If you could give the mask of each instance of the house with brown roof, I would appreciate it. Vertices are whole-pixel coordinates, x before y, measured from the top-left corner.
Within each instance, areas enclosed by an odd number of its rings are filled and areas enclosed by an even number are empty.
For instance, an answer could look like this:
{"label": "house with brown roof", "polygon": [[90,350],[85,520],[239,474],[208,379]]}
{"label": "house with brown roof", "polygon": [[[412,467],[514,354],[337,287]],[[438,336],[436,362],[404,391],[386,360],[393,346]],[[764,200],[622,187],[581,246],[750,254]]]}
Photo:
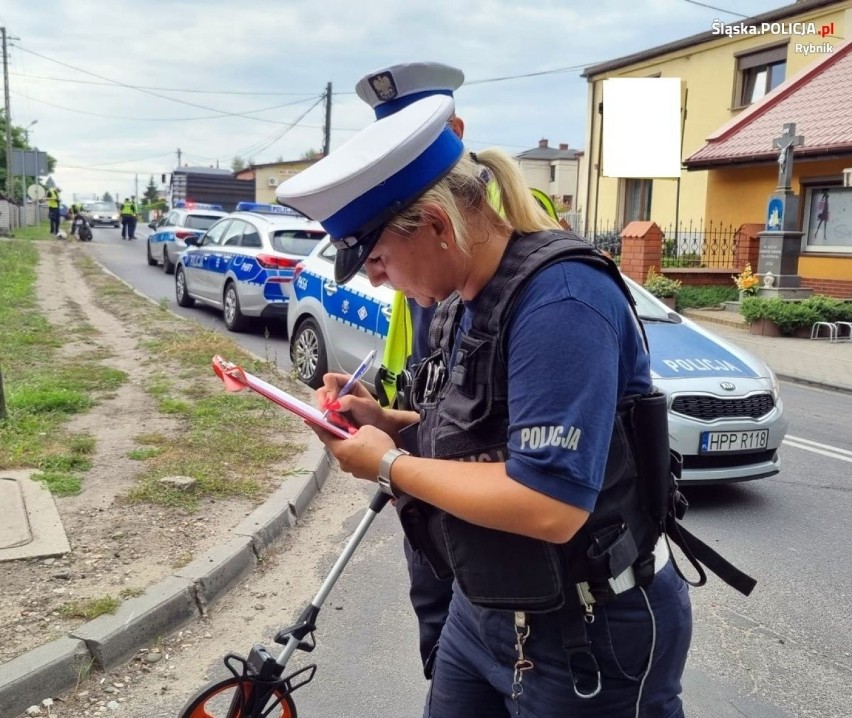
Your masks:
{"label": "house with brown roof", "polygon": [[[667,240],[675,242],[674,253],[683,250],[683,238],[692,239],[691,253],[702,266],[732,266],[736,230],[744,225],[761,228],[766,222],[766,204],[777,182],[779,153],[772,145],[787,123],[794,122],[805,143],[794,150],[794,190],[803,195],[801,224],[815,231],[823,186],[842,188],[844,169],[852,166],[849,141],[852,80],[846,69],[849,51],[844,42],[852,30],[852,0],[802,0],[730,25],[716,20],[705,32],[587,68],[583,74],[589,82],[585,172],[579,178],[586,211],[584,232],[590,237],[604,229],[619,230],[632,220],[653,221],[665,230]],[[681,84],[682,172],[675,178],[623,178],[603,176],[603,161],[607,148],[603,132],[603,85],[608,78],[680,78]],[[821,250],[814,239],[803,254],[800,272],[806,283],[821,291],[832,287],[835,293],[852,295],[852,267],[841,270],[828,256],[852,254],[852,235],[845,241],[845,200],[828,192],[828,228],[819,227]],[[709,225],[729,229],[720,236],[682,230],[684,226],[705,228]],[[816,278],[828,278],[827,265],[844,274],[820,285]],[[639,104],[636,113],[653,113],[656,108]]]}
{"label": "house with brown roof", "polygon": [[792,187],[800,197],[799,227],[804,232],[798,269],[803,285],[821,293],[852,297],[852,40],[848,40],[780,86],[709,136],[705,145],[688,157],[684,163],[689,171],[707,171],[706,215],[734,222],[763,222],[767,209],[767,198],[777,187],[779,152],[771,146],[785,123],[794,122],[803,144],[793,148]]}

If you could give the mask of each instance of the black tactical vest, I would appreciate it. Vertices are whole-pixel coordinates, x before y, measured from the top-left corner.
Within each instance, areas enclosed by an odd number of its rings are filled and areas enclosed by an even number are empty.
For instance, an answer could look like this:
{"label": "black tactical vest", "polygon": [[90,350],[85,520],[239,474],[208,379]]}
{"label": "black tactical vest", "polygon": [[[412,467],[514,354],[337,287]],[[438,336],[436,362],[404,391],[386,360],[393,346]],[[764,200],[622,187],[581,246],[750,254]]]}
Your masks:
{"label": "black tactical vest", "polygon": [[[593,515],[570,542],[560,545],[474,525],[432,508],[427,523],[438,557],[425,552],[439,575],[450,569],[469,600],[488,607],[545,612],[559,607],[573,584],[587,580],[599,600],[605,600],[609,589],[607,580],[634,565],[638,581],[648,583],[653,576],[653,548],[662,531],[661,510],[651,510],[649,491],[640,482],[633,442],[634,412],[641,397],[624,397],[616,414],[603,485]],[[633,300],[615,264],[590,244],[570,232],[552,231],[512,237],[496,274],[479,295],[470,331],[466,335],[458,332],[463,306],[457,294],[442,304],[432,324],[430,338],[433,354],[417,371],[412,394],[422,416],[417,430],[420,456],[469,461],[503,461],[507,460],[508,402],[506,331],[517,301],[529,278],[548,265],[567,259],[586,261],[602,268],[601,282],[616,281],[632,307]],[[659,434],[665,438],[664,455],[663,498],[656,503],[666,503],[670,480],[665,402],[663,396],[656,413]]]}

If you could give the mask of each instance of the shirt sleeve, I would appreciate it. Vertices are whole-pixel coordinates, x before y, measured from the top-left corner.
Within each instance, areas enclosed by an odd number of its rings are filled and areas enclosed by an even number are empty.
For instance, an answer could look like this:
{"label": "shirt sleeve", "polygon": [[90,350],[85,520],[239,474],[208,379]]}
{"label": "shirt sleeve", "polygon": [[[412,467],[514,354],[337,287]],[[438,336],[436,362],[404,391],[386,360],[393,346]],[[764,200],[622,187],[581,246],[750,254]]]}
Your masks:
{"label": "shirt sleeve", "polygon": [[568,276],[562,264],[546,270],[552,279],[532,285],[521,298],[509,331],[508,346],[509,422],[507,473],[515,480],[537,491],[585,510],[592,512],[603,480],[620,384],[621,353],[617,322],[618,302],[627,306],[614,283],[598,275],[596,282],[598,295],[592,305],[590,292],[572,290],[573,271]]}

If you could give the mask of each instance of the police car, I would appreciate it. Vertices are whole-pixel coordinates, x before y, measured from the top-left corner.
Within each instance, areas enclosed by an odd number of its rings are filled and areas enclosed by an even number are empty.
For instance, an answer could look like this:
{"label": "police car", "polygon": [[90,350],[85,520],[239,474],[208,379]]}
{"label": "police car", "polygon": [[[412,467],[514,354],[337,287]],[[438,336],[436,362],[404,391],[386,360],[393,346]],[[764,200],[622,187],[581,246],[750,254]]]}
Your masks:
{"label": "police car", "polygon": [[196,203],[179,201],[175,203],[175,207],[158,221],[149,223],[148,227],[152,230],[147,239],[147,261],[150,266],[157,266],[161,261],[166,274],[174,273],[178,257],[187,247],[186,240],[191,237],[199,237],[218,220],[228,215],[219,204]]}
{"label": "police car", "polygon": [[186,237],[187,248],[177,259],[175,273],[176,300],[181,307],[191,307],[198,301],[222,310],[226,327],[232,331],[241,331],[247,327],[250,316],[284,320],[287,315],[288,287],[293,277],[296,264],[313,250],[327,235],[319,223],[310,220],[291,209],[277,205],[241,202],[234,212],[218,220],[202,237]]}
{"label": "police car", "polygon": [[[682,482],[694,484],[742,481],[772,476],[780,470],[778,451],[787,429],[777,378],[767,364],[670,309],[635,282],[625,277],[644,325],[651,351],[651,365],[654,384],[668,396],[670,445],[684,457]],[[393,293],[388,287],[372,287],[363,270],[346,285],[335,284],[333,276],[334,247],[325,241],[298,266],[292,285],[288,321],[291,360],[299,378],[314,388],[320,386],[325,371],[352,373],[364,356],[375,347],[378,357],[365,379],[372,390],[383,352]]]}
{"label": "police car", "polygon": [[290,309],[287,320],[291,359],[299,378],[313,388],[321,387],[323,375],[329,371],[351,374],[372,350],[376,350],[376,359],[363,378],[365,384],[374,390],[376,373],[381,364],[385,340],[388,333],[393,291],[387,286],[372,287],[363,268],[347,283],[339,284],[334,281],[334,260],[336,249],[328,242],[323,242],[310,256],[296,266],[294,278],[290,288]]}

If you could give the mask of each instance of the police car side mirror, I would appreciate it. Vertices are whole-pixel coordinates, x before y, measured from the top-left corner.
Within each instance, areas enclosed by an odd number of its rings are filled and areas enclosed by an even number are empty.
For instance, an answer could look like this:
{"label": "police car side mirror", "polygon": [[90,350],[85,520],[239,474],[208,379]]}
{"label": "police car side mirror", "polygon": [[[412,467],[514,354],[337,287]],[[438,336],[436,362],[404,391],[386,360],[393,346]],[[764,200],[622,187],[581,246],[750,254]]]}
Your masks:
{"label": "police car side mirror", "polygon": [[147,226],[151,229],[154,230],[156,229],[156,222],[152,222],[149,222]]}
{"label": "police car side mirror", "polygon": [[184,241],[186,245],[200,246],[202,237],[194,236],[189,236]]}

